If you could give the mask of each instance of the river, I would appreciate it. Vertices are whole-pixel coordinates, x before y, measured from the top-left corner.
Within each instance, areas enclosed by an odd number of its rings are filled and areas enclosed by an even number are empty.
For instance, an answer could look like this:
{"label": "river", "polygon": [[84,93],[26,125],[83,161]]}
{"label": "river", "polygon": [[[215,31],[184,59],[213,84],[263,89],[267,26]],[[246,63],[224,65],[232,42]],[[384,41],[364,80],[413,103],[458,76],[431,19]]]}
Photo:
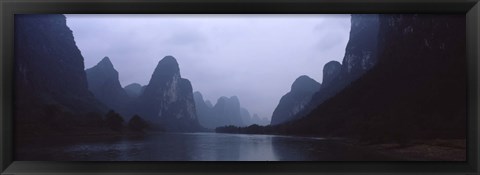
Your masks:
{"label": "river", "polygon": [[23,141],[21,145],[15,148],[15,160],[40,161],[375,161],[390,160],[392,159],[380,154],[347,144],[339,140],[305,137],[265,135],[230,134],[214,133],[158,133],[140,137],[131,138],[117,137],[64,137],[27,139]]}

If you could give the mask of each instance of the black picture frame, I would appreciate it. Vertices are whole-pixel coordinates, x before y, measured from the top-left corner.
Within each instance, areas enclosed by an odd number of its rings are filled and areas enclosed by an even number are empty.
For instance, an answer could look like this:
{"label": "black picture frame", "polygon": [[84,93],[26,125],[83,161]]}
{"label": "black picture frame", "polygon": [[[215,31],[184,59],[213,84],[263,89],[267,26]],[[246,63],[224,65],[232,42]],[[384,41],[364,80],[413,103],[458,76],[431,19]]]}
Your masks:
{"label": "black picture frame", "polygon": [[[0,51],[1,55],[0,64],[1,69],[0,84],[0,173],[5,174],[113,174],[119,173],[128,174],[263,174],[369,174],[373,173],[382,174],[426,174],[479,174],[479,124],[478,115],[480,111],[478,102],[480,95],[478,85],[479,80],[478,72],[479,64],[480,18],[480,4],[478,0],[438,0],[434,2],[423,0],[0,0],[0,11],[1,15],[0,26]],[[326,13],[466,13],[467,22],[468,91],[468,124],[467,147],[468,154],[466,162],[47,162],[13,161],[12,121],[13,97],[13,50],[14,14],[49,14],[47,13],[70,14],[145,14],[154,13],[177,14],[268,14],[272,13],[293,14]]]}

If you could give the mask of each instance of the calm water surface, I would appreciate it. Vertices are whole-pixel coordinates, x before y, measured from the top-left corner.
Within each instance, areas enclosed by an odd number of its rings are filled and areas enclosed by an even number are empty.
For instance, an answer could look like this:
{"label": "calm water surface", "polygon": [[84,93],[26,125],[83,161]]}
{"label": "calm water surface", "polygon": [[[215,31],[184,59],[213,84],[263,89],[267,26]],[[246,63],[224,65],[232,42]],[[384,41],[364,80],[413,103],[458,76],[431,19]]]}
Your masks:
{"label": "calm water surface", "polygon": [[391,158],[369,151],[346,145],[339,141],[316,138],[263,135],[230,134],[210,133],[158,133],[139,138],[86,137],[88,138],[76,137],[70,137],[46,139],[29,139],[22,141],[22,144],[16,147],[15,160],[40,160],[69,161],[73,160],[88,161],[308,161],[363,160],[391,160]]}

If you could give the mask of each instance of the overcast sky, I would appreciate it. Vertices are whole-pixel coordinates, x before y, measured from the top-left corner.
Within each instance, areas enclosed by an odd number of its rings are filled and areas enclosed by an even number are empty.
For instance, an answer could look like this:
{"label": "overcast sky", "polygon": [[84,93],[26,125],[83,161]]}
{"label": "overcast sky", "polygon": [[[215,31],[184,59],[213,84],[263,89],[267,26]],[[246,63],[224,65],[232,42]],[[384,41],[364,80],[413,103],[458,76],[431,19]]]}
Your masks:
{"label": "overcast sky", "polygon": [[120,83],[124,86],[133,83],[147,84],[159,60],[168,55],[174,56],[178,61],[182,77],[190,80],[195,91],[200,91],[206,99],[215,104],[218,98],[222,96],[238,96],[242,106],[262,117],[270,118],[281,97],[288,92],[294,80],[301,75],[307,75],[321,83],[322,79],[322,70],[325,63],[334,60],[341,62],[343,58],[350,31],[350,15],[191,15],[67,15],[67,23],[73,32],[77,44],[85,60],[85,68],[89,68],[97,64],[103,57],[108,56],[119,73]]}

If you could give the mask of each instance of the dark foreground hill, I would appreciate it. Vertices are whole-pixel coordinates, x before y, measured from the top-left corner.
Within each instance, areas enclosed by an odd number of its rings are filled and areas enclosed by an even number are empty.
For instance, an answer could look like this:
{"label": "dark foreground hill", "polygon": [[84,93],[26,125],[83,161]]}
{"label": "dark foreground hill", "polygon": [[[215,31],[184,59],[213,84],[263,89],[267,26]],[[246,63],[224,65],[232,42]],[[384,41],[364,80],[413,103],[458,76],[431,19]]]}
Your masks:
{"label": "dark foreground hill", "polygon": [[15,63],[14,67],[15,83],[15,101],[14,105],[15,111],[15,134],[20,135],[26,135],[48,133],[66,133],[64,132],[83,130],[87,128],[99,128],[102,119],[101,116],[108,110],[105,106],[95,98],[93,94],[88,90],[87,79],[84,70],[83,58],[75,43],[71,30],[67,27],[65,15],[15,15],[15,33],[14,37],[15,49]]}
{"label": "dark foreground hill", "polygon": [[405,139],[432,138],[466,138],[466,68],[465,21],[464,16],[402,15],[380,15],[379,43],[380,49],[377,65],[371,70],[333,98],[320,105],[305,118],[284,126],[288,128],[301,128],[291,132],[297,134],[309,134],[333,136],[356,136],[369,139],[382,140],[395,139],[400,141]]}
{"label": "dark foreground hill", "polygon": [[327,100],[315,108],[306,116],[298,120],[275,126],[256,128],[254,133],[266,133],[344,137],[358,138],[373,141],[391,141],[404,142],[415,139],[452,139],[457,138],[462,139],[466,138],[466,82],[467,74],[466,67],[465,20],[464,15],[400,15],[386,14],[379,17],[379,31],[378,56],[376,65],[333,97]]}

